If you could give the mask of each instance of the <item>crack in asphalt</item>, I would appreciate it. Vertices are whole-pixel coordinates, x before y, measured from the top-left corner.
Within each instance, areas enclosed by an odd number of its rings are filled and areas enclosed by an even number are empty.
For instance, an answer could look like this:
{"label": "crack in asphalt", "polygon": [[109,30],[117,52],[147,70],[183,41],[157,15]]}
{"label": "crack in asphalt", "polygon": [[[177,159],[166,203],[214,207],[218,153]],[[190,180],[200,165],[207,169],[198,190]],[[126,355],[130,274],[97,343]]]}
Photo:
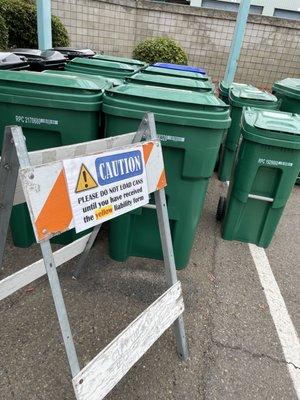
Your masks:
{"label": "crack in asphalt", "polygon": [[217,358],[213,351],[214,346],[221,348],[228,349],[232,351],[241,352],[241,354],[245,354],[251,357],[259,359],[260,358],[272,361],[280,365],[287,366],[292,365],[296,370],[300,370],[300,366],[288,361],[283,358],[277,358],[265,353],[252,352],[245,348],[237,346],[231,346],[228,344],[220,342],[214,338],[215,326],[214,320],[212,316],[214,309],[218,307],[218,278],[218,274],[219,250],[220,252],[219,245],[218,235],[216,231],[219,227],[216,223],[214,235],[214,265],[210,272],[214,275],[215,279],[213,283],[213,288],[214,296],[208,303],[210,317],[209,322],[209,330],[210,334],[209,343],[206,350],[204,353],[206,371],[202,374],[203,388],[202,392],[204,400],[209,399],[208,393],[209,385],[209,371],[213,371]]}
{"label": "crack in asphalt", "polygon": [[249,355],[254,358],[266,358],[274,362],[275,362],[287,365],[292,365],[295,369],[299,369],[300,371],[300,366],[298,366],[291,362],[286,360],[277,358],[265,353],[256,353],[244,348],[240,346],[235,346],[224,343],[221,342],[213,338],[212,339],[212,343],[218,347],[221,348],[230,349],[230,350],[243,352],[245,354]]}

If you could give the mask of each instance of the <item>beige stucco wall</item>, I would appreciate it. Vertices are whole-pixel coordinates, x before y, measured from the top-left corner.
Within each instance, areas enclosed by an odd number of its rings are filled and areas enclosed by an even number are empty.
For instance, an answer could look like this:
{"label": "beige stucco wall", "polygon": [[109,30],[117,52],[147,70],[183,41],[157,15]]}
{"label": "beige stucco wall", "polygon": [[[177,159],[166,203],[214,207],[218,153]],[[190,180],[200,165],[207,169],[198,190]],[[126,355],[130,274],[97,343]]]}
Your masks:
{"label": "beige stucco wall", "polygon": [[[72,45],[79,47],[88,47],[95,50],[102,50],[108,54],[130,56],[136,43],[147,38],[155,36],[168,36],[173,38],[181,44],[188,54],[190,64],[204,67],[215,81],[223,78],[235,24],[236,13],[141,0],[52,0],[52,12],[63,20],[70,34]],[[249,19],[245,35],[243,47],[235,80],[254,84],[261,87],[270,87],[274,81],[288,76],[295,77],[300,77],[300,22],[268,17],[251,15]]]}

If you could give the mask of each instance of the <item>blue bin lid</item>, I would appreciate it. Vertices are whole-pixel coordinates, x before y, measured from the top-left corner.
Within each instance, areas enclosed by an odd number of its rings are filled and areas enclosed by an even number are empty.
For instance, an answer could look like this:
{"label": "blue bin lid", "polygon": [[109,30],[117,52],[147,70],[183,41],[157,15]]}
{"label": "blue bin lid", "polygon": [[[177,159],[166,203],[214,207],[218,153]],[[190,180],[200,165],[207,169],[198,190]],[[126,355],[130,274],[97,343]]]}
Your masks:
{"label": "blue bin lid", "polygon": [[203,75],[207,75],[205,69],[199,67],[183,65],[181,64],[163,63],[159,62],[152,65],[155,67],[157,67],[169,69],[173,69],[177,70],[193,72],[202,74]]}

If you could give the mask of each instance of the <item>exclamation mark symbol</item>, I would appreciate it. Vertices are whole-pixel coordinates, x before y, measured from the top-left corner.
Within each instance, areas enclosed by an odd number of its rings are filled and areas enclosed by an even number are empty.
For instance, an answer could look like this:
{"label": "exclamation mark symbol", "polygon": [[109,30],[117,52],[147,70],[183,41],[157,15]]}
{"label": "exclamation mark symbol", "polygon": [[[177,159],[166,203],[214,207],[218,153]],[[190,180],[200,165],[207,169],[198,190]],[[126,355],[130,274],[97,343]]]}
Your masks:
{"label": "exclamation mark symbol", "polygon": [[86,171],[81,172],[83,173],[83,177],[85,182],[85,188],[88,188],[89,184],[88,186],[87,180]]}

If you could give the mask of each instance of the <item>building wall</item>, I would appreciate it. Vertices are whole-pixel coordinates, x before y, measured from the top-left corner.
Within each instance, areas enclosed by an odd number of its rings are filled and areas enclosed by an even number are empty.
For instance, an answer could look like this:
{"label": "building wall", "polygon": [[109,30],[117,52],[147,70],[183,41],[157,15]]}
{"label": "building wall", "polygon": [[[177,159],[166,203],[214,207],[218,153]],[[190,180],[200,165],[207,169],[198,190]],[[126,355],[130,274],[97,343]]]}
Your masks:
{"label": "building wall", "polygon": [[[155,36],[169,36],[179,42],[188,54],[189,64],[204,67],[215,81],[221,80],[224,75],[235,25],[236,13],[164,3],[141,0],[52,0],[52,12],[63,20],[70,34],[72,45],[81,48],[90,48],[97,51],[102,50],[106,53],[112,55],[131,56],[135,44],[142,40]],[[251,83],[260,87],[270,88],[273,82],[284,77],[300,77],[300,22],[256,15],[250,15],[235,81]]]}
{"label": "building wall", "polygon": [[[272,16],[274,15],[274,11],[276,8],[293,11],[300,11],[300,0],[252,0],[251,5],[259,6],[263,6],[263,15]],[[203,2],[203,0],[190,0],[190,4],[193,6],[201,7]],[[224,2],[233,3],[239,3],[242,1],[240,0],[220,0],[220,1]]]}

